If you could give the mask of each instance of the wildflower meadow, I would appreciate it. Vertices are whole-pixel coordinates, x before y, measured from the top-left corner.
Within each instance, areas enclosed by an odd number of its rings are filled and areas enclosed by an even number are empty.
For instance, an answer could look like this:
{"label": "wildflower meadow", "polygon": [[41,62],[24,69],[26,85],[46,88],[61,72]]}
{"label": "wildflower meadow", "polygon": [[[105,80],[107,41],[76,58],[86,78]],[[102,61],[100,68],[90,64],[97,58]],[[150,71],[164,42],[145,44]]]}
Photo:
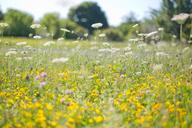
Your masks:
{"label": "wildflower meadow", "polygon": [[[100,7],[111,7],[107,14],[114,14],[114,20],[110,18],[111,23],[119,20],[118,16],[129,7],[137,7],[135,11],[139,11],[141,3],[136,1],[119,1],[112,9],[111,6],[117,1],[111,0],[108,6],[99,6],[98,1],[101,5],[105,5],[98,0],[90,1],[73,1],[64,0],[46,1],[29,0],[27,4],[22,0],[12,1],[8,0],[0,2],[5,8],[14,6],[24,10],[33,9],[33,13],[38,12],[39,16],[43,11],[56,10],[64,12],[70,5],[67,18],[61,18],[58,13],[46,13],[42,18],[34,20],[32,15],[16,9],[8,9],[0,12],[0,128],[192,128],[192,12],[192,0],[164,0],[159,3],[159,9],[151,9],[150,16],[139,20],[132,12],[118,25],[109,24],[104,12]],[[146,6],[148,2],[153,2],[154,6],[158,4],[157,0],[151,0],[141,6]],[[132,6],[136,2],[136,6]],[[117,12],[113,11],[117,8]]]}
{"label": "wildflower meadow", "polygon": [[192,121],[192,98],[192,49],[179,44],[171,43],[169,44],[165,43],[150,45],[142,43],[106,43],[91,41],[52,41],[32,39],[13,38],[1,38],[0,49],[0,115],[0,126],[5,128],[16,127],[66,127],[70,128],[79,127],[169,127],[182,127],[184,128],[191,127]]}

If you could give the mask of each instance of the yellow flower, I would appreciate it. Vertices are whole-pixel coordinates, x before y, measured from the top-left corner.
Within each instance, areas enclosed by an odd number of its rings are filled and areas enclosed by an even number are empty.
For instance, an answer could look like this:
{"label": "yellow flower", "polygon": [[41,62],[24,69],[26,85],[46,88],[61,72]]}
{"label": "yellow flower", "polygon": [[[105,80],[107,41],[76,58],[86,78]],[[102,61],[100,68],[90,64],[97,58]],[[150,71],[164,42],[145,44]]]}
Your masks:
{"label": "yellow flower", "polygon": [[46,107],[48,110],[52,110],[53,108],[54,107],[50,104],[46,103]]}
{"label": "yellow flower", "polygon": [[46,118],[44,114],[44,111],[42,110],[38,110],[36,118],[36,121],[40,123],[40,124],[44,124],[46,120]]}
{"label": "yellow flower", "polygon": [[157,103],[152,106],[152,111],[156,111],[160,109],[161,108],[161,104],[159,103]]}
{"label": "yellow flower", "polygon": [[104,118],[101,116],[96,116],[98,117],[94,117],[94,119],[96,123],[100,123],[104,121]]}

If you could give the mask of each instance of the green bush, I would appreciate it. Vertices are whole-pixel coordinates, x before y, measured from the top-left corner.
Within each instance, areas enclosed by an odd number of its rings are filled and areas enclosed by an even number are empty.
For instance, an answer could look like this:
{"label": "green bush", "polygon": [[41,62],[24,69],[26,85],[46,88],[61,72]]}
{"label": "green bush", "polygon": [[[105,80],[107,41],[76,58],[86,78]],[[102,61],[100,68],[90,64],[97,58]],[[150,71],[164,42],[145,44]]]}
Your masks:
{"label": "green bush", "polygon": [[124,34],[120,33],[122,32],[117,29],[113,28],[111,28],[103,30],[103,32],[106,36],[106,39],[109,41],[123,41],[124,40],[123,35]]}
{"label": "green bush", "polygon": [[66,39],[77,39],[78,37],[82,37],[86,32],[86,30],[82,27],[76,23],[70,20],[66,19],[62,19],[61,21],[60,19],[60,27],[66,29],[70,31],[71,32],[61,32],[60,36],[64,37]]}
{"label": "green bush", "polygon": [[27,13],[12,9],[10,9],[5,13],[4,18],[4,22],[8,23],[9,25],[9,26],[6,32],[5,31],[5,35],[12,36],[28,36],[30,32],[31,34],[33,31],[30,27],[30,26],[33,22],[33,17],[31,15],[27,14]]}
{"label": "green bush", "polygon": [[48,13],[44,15],[40,22],[42,26],[46,27],[48,33],[51,34],[54,39],[58,38],[60,34],[60,30],[59,15],[56,13]]}

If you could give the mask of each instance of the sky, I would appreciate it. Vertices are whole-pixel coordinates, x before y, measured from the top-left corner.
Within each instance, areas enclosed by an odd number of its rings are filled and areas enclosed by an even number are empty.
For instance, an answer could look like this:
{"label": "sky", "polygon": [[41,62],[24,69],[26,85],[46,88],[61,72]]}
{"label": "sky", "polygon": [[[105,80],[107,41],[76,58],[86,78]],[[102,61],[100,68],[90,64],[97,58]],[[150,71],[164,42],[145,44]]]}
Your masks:
{"label": "sky", "polygon": [[[139,19],[149,16],[150,9],[156,9],[160,8],[160,6],[161,0],[90,0],[88,1],[93,1],[98,3],[98,4],[102,9],[105,13],[108,19],[109,24],[114,26],[118,25],[123,21],[123,17],[127,16],[130,12],[134,12],[138,18]],[[30,13],[36,19],[34,20],[39,20],[45,13],[52,12],[57,12],[59,13],[61,18],[66,18],[70,7],[73,6],[77,5],[82,2],[88,0],[0,0],[0,2],[1,10],[5,13],[8,8],[12,8],[21,10]]]}

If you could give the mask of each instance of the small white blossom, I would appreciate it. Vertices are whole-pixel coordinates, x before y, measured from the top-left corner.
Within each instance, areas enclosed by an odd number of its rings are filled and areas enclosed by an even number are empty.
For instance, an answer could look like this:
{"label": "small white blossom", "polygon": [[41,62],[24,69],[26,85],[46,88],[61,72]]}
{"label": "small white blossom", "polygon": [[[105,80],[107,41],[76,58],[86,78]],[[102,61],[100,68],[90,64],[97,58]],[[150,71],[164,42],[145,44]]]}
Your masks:
{"label": "small white blossom", "polygon": [[179,24],[183,24],[190,15],[186,13],[181,13],[177,15],[174,15],[172,19],[170,20],[175,21]]}
{"label": "small white blossom", "polygon": [[64,32],[66,32],[70,33],[71,31],[65,28],[61,28],[60,30]]}
{"label": "small white blossom", "polygon": [[49,41],[45,43],[44,42],[43,46],[47,46],[54,45],[56,43],[53,41]]}
{"label": "small white blossom", "polygon": [[41,27],[41,25],[39,24],[32,24],[30,27],[33,29],[37,29]]}
{"label": "small white blossom", "polygon": [[4,55],[7,56],[16,55],[18,53],[15,51],[9,51]]}
{"label": "small white blossom", "polygon": [[162,70],[163,68],[163,64],[156,64],[152,66],[153,72],[157,72]]}
{"label": "small white blossom", "polygon": [[41,39],[42,37],[38,35],[33,36],[34,39]]}
{"label": "small white blossom", "polygon": [[134,28],[135,28],[139,25],[137,24],[136,24],[131,27]]}
{"label": "small white blossom", "polygon": [[22,45],[26,45],[28,43],[24,42],[20,42],[16,43],[16,45],[21,46]]}
{"label": "small white blossom", "polygon": [[10,25],[4,22],[1,22],[0,24],[0,28],[6,28]]}
{"label": "small white blossom", "polygon": [[104,25],[101,23],[95,23],[91,25],[92,28],[96,28],[97,29],[102,27]]}
{"label": "small white blossom", "polygon": [[102,44],[104,47],[109,47],[111,45],[109,43],[105,42]]}
{"label": "small white blossom", "polygon": [[107,37],[105,36],[107,35],[103,33],[98,35],[101,39],[102,38]]}
{"label": "small white blossom", "polygon": [[52,60],[52,63],[66,63],[69,59],[70,58],[66,58],[62,57],[63,58],[56,58]]}

